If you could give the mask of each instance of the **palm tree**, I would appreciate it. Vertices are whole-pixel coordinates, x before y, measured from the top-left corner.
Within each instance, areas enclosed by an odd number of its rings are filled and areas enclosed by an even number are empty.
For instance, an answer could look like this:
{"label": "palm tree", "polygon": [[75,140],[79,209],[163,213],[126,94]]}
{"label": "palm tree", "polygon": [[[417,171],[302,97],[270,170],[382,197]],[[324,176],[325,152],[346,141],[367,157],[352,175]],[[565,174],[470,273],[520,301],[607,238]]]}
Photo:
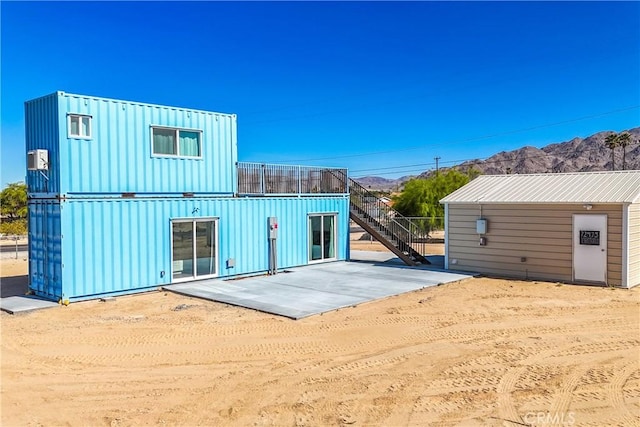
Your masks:
{"label": "palm tree", "polygon": [[617,138],[618,145],[622,147],[623,149],[622,166],[622,170],[626,170],[626,147],[631,144],[631,136],[628,132],[624,132],[620,134],[619,134]]}
{"label": "palm tree", "polygon": [[615,171],[615,149],[619,144],[618,136],[616,133],[612,133],[605,138],[605,146],[610,149],[611,149],[612,155],[612,170]]}

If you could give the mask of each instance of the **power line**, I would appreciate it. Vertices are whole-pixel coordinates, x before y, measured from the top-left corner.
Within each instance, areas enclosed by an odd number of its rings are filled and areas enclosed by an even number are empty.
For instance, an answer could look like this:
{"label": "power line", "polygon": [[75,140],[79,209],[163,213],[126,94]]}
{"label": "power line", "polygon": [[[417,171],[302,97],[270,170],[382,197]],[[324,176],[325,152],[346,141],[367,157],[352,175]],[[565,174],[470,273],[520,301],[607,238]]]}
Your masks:
{"label": "power line", "polygon": [[[350,169],[349,173],[360,172],[376,172],[378,175],[383,174],[391,174],[402,173],[402,170],[398,171],[393,169],[405,169],[408,171],[424,170],[425,167],[437,166],[437,162],[428,162],[424,163],[410,164],[385,167],[381,167],[361,169]],[[491,161],[485,160],[496,155],[497,154],[492,154],[491,156],[452,160],[442,161],[438,163],[443,164],[453,164],[454,166],[459,163],[479,161],[489,164],[507,162],[512,160],[495,160]],[[513,160],[514,161],[526,159],[543,158],[549,154],[534,154],[536,155],[524,156],[515,155],[517,156]],[[589,149],[583,151],[585,152],[593,152],[598,150],[597,146]],[[377,171],[384,171],[393,170],[395,171],[381,173]],[[421,167],[421,169],[414,169],[417,167]]]}
{"label": "power line", "polygon": [[[486,164],[493,164],[513,162],[529,159],[546,158],[550,155],[546,153],[544,154],[539,154],[524,156],[517,156],[513,159],[501,160],[485,160],[493,156],[482,158],[459,159],[441,162],[441,163],[452,164],[452,167],[459,166],[463,163],[468,162],[473,162],[477,161]],[[429,170],[421,169],[411,169],[387,172],[375,173],[376,176],[402,173],[417,172],[425,172]],[[436,165],[434,161],[429,163],[391,167],[394,168],[401,168],[419,166],[423,165],[426,166],[431,166]],[[380,168],[378,169],[372,169],[349,171],[352,172],[373,171],[391,169],[389,168]],[[583,151],[585,153],[598,151],[597,146]],[[355,177],[355,179],[367,177],[365,176]],[[371,174],[366,175],[370,176]]]}
{"label": "power line", "polygon": [[[390,167],[375,168],[363,169],[351,170],[351,172],[355,172],[376,171],[382,170],[397,169],[402,169],[410,167],[426,166],[430,166],[436,164],[433,162],[429,162],[427,163],[423,163],[407,165],[394,166]],[[447,162],[442,162],[445,163]],[[391,172],[394,173],[396,172]]]}
{"label": "power line", "polygon": [[[454,141],[443,142],[438,144],[435,144],[429,146],[438,146],[458,144],[488,139],[520,133],[557,126],[564,124],[576,122],[605,116],[615,114],[640,108],[640,104],[608,111],[581,117],[524,128],[495,133],[491,134]],[[290,163],[307,161],[328,160],[347,158],[363,157],[381,154],[386,154],[416,150],[428,147],[429,145],[421,145],[406,148],[371,152],[347,155],[323,157],[314,158],[298,159],[285,161],[282,163]]]}

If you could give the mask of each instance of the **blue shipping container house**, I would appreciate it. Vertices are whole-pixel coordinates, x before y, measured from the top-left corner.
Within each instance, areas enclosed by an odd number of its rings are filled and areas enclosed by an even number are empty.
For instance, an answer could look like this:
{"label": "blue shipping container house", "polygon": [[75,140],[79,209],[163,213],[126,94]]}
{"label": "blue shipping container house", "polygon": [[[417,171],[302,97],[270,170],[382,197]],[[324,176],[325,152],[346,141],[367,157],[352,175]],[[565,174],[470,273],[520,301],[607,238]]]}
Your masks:
{"label": "blue shipping container house", "polygon": [[349,190],[346,169],[243,163],[237,161],[237,132],[235,115],[93,97],[57,92],[25,103],[26,148],[28,152],[29,287],[39,297],[65,302],[142,291],[177,282],[258,274],[312,263],[348,259]]}

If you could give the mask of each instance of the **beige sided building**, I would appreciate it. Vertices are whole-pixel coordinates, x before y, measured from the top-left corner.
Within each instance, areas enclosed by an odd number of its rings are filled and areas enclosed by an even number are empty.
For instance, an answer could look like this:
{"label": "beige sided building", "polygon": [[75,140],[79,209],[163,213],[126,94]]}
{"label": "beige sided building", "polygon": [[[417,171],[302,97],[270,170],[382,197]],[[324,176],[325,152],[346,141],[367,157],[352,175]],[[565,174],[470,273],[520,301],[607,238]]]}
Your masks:
{"label": "beige sided building", "polygon": [[640,284],[640,170],[633,171],[481,176],[441,200],[445,207],[445,268],[485,273],[490,275],[589,284],[601,284],[629,288]]}

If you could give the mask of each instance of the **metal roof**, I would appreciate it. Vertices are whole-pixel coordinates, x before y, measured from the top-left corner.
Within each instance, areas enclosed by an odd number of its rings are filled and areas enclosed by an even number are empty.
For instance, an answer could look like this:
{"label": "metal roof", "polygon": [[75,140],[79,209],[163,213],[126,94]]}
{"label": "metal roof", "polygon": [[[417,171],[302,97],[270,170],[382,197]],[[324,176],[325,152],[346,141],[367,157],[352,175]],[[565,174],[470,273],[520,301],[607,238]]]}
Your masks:
{"label": "metal roof", "polygon": [[631,171],[597,172],[557,173],[513,175],[485,175],[479,177],[440,200],[441,203],[527,203],[531,204],[544,203],[633,203],[640,202],[640,169]]}

